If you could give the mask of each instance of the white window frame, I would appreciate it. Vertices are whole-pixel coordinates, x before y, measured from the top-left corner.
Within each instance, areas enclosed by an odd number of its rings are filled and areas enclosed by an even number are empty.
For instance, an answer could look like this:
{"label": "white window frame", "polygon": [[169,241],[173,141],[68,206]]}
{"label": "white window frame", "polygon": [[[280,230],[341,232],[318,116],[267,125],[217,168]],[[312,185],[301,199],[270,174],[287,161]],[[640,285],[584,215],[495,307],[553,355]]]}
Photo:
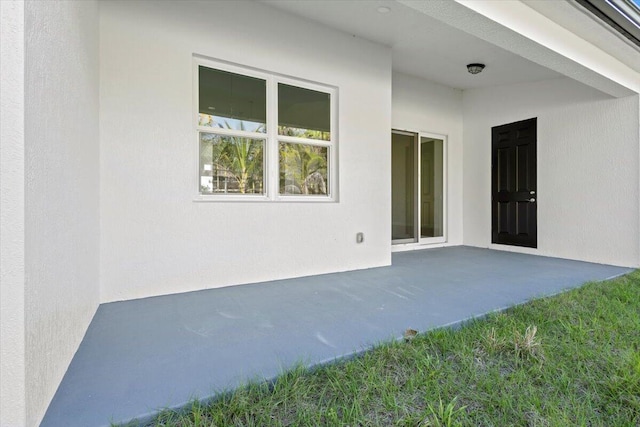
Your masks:
{"label": "white window frame", "polygon": [[[206,58],[193,55],[193,111],[196,147],[195,164],[195,177],[192,182],[197,191],[193,200],[201,202],[338,202],[338,170],[337,87],[330,86],[239,65],[223,61]],[[266,80],[266,133],[253,132],[209,127],[199,125],[199,66],[201,66]],[[200,132],[228,136],[238,136],[264,140],[263,190],[265,194],[203,194],[199,191],[200,175]],[[330,95],[330,141],[278,135],[278,83],[326,93]],[[327,195],[280,195],[279,190],[279,142],[327,147]]]}

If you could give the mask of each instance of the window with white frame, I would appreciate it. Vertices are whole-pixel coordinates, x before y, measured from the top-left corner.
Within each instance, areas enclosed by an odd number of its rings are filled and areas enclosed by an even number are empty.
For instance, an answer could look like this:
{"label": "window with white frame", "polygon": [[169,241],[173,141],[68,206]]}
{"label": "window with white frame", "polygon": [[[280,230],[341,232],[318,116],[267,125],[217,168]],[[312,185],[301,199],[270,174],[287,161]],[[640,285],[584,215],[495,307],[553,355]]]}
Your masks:
{"label": "window with white frame", "polygon": [[197,126],[199,153],[198,180],[200,200],[336,200],[337,186],[335,112],[336,92],[333,88],[230,65],[201,60],[196,60],[197,104]]}

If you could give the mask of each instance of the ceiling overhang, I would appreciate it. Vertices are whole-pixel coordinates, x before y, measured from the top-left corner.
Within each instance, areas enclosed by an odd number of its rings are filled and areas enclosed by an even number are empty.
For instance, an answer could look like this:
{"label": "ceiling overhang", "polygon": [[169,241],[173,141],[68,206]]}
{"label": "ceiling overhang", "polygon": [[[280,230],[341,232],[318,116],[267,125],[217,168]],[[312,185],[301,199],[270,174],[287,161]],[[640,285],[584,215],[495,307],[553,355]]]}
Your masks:
{"label": "ceiling overhang", "polygon": [[615,97],[625,97],[640,92],[640,73],[590,43],[519,1],[495,2],[482,2],[471,0],[441,1],[429,1],[397,0],[397,2],[412,8],[418,12],[426,14],[460,30],[484,40],[515,54]]}
{"label": "ceiling overhang", "polygon": [[590,12],[617,31],[638,49],[640,54],[640,7],[630,0],[575,0]]}
{"label": "ceiling overhang", "polygon": [[[622,55],[616,55],[608,45],[597,45],[589,41],[580,27],[573,28],[536,9],[551,8],[550,3],[564,6],[562,13],[569,23],[580,17],[583,23],[593,23],[593,19],[567,1],[559,0],[551,2],[531,0],[511,1],[443,0],[347,0],[332,2],[317,0],[294,1],[280,0],[261,0],[265,3],[287,12],[355,36],[388,46],[391,50],[394,71],[421,77],[449,87],[466,89],[543,80],[566,76],[615,97],[621,97],[640,92],[640,70]],[[466,63],[479,62],[487,65],[486,70],[474,77],[467,72]],[[625,45],[621,40],[616,39],[618,44]]]}

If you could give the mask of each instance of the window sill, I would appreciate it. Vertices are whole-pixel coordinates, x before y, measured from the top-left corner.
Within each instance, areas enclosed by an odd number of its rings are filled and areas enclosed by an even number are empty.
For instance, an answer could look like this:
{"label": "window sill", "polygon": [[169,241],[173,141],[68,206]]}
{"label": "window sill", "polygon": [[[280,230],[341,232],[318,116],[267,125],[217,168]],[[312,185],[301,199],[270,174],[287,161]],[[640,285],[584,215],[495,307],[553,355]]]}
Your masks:
{"label": "window sill", "polygon": [[232,195],[197,195],[192,198],[193,202],[201,203],[218,202],[227,202],[254,203],[258,202],[283,203],[334,203],[338,202],[337,198],[318,196],[278,196],[274,198],[262,195],[251,196],[249,195],[244,196]]}

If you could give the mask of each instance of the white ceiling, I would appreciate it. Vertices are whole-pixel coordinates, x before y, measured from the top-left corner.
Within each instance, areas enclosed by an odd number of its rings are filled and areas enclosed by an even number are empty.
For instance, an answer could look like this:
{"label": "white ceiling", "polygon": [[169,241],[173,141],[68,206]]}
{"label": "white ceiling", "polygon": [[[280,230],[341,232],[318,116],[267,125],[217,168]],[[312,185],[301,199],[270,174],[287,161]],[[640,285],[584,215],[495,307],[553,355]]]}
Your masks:
{"label": "white ceiling", "polygon": [[[424,78],[454,88],[465,89],[558,78],[560,74],[454,28],[392,0],[348,0],[338,1],[316,0],[295,1],[285,0],[261,0],[268,5],[359,37],[392,47],[393,70]],[[486,69],[480,74],[473,76],[466,71],[466,63],[479,62],[486,64]],[[384,6],[391,10],[387,13],[379,13],[378,8]]]}

